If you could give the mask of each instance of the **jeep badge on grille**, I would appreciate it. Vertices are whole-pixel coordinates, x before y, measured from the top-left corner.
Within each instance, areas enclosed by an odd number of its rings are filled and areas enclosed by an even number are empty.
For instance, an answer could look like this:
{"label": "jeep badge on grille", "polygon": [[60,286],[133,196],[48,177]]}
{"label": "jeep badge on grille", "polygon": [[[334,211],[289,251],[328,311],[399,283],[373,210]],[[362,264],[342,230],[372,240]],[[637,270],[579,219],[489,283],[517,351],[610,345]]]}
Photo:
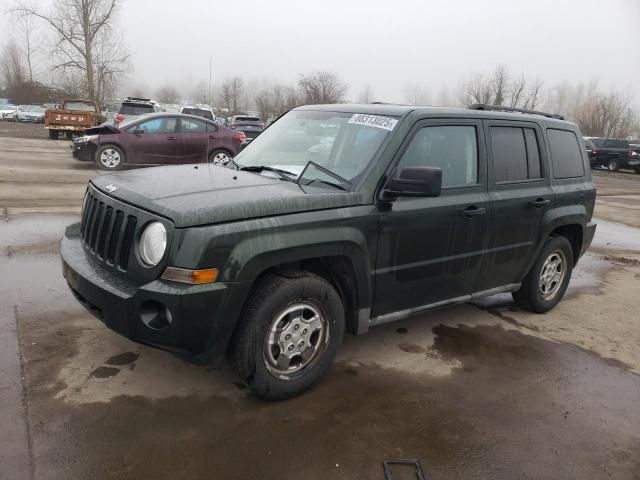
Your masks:
{"label": "jeep badge on grille", "polygon": [[105,190],[106,190],[110,193],[112,193],[118,189],[116,188],[119,188],[112,184],[108,184],[110,185],[105,186]]}

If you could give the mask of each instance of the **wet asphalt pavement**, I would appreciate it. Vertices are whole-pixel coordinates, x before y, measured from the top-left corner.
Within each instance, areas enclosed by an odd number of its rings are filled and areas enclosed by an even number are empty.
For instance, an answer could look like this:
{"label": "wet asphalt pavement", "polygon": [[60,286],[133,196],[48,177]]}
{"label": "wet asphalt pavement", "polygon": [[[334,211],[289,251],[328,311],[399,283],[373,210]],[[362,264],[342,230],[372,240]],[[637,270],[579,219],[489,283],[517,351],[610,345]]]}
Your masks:
{"label": "wet asphalt pavement", "polygon": [[[640,230],[628,225],[602,220],[591,252],[580,261],[565,299],[550,314],[536,315],[516,309],[507,294],[372,329],[365,337],[347,336],[336,364],[318,387],[297,399],[276,403],[261,401],[249,395],[226,365],[210,367],[191,365],[167,353],[138,345],[111,332],[82,309],[68,291],[60,271],[57,245],[65,226],[77,220],[77,214],[16,214],[0,216],[0,429],[0,479],[175,479],[218,478],[383,479],[382,460],[388,458],[419,458],[429,479],[545,478],[640,479],[640,279]],[[612,195],[635,195],[633,184]],[[630,207],[627,216],[640,215]]]}

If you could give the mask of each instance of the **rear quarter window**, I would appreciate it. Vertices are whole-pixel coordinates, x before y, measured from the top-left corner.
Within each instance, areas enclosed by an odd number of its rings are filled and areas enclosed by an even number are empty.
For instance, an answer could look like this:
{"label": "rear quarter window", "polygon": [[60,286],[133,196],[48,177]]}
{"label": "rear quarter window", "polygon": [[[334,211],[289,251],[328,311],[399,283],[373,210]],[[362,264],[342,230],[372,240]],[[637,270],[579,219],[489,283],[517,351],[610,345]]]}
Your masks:
{"label": "rear quarter window", "polygon": [[577,138],[574,132],[566,130],[554,129],[548,129],[547,132],[551,154],[551,159],[553,167],[553,177],[559,179],[580,177],[584,176],[584,166],[580,146]]}

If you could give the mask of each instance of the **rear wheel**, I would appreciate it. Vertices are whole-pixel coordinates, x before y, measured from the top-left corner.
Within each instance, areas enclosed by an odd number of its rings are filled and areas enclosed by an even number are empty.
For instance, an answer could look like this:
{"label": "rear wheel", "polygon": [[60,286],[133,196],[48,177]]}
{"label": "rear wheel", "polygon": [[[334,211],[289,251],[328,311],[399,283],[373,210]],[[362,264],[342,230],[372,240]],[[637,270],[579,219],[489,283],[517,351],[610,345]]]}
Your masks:
{"label": "rear wheel", "polygon": [[53,140],[58,140],[59,136],[59,132],[54,130],[49,129],[49,138]]}
{"label": "rear wheel", "polygon": [[562,298],[568,286],[573,267],[573,250],[568,240],[562,236],[549,238],[534,265],[523,281],[520,290],[513,293],[514,299],[519,306],[537,313],[545,313],[557,305]]}
{"label": "rear wheel", "polygon": [[215,165],[224,166],[228,165],[231,162],[232,156],[229,152],[223,149],[216,149],[210,153],[209,158],[209,162]]}
{"label": "rear wheel", "polygon": [[343,339],[345,325],[343,305],[337,292],[326,280],[314,274],[300,271],[293,271],[280,274],[269,274],[263,278],[250,301],[232,341],[230,352],[230,359],[240,376],[259,397],[271,399],[283,399],[298,395],[313,385],[329,368]]}
{"label": "rear wheel", "polygon": [[607,163],[607,169],[612,172],[614,172],[618,171],[619,167],[619,163],[617,159],[610,159]]}
{"label": "rear wheel", "polygon": [[69,131],[68,131],[64,133],[66,134],[65,135],[67,139],[73,139],[73,132]]}
{"label": "rear wheel", "polygon": [[124,152],[118,147],[114,145],[103,145],[96,153],[96,162],[99,168],[103,170],[117,170],[121,169],[125,160]]}

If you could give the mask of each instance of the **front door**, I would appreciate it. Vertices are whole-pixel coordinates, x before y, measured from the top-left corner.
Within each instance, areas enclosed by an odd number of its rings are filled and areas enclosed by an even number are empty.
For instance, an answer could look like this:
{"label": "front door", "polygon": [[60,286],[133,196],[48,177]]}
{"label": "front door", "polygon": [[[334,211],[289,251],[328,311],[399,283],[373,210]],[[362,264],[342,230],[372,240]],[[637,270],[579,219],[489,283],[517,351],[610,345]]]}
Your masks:
{"label": "front door", "polygon": [[386,209],[382,205],[379,217],[380,231],[375,274],[375,297],[372,313],[374,317],[426,306],[471,294],[478,275],[486,243],[488,224],[491,214],[491,203],[487,192],[485,151],[482,125],[480,120],[429,120],[417,124],[399,157],[397,168],[408,166],[441,167],[443,182],[441,195],[436,198],[421,198],[401,197],[394,200]]}
{"label": "front door", "polygon": [[491,224],[488,249],[475,290],[486,290],[519,282],[526,274],[540,237],[540,224],[545,211],[552,207],[555,197],[550,184],[549,173],[544,166],[549,163],[545,161],[546,153],[542,132],[536,122],[484,121],[489,163],[489,187],[493,205],[493,215]]}
{"label": "front door", "polygon": [[126,132],[126,147],[127,162],[133,164],[156,164],[175,163],[178,153],[177,130],[177,117],[163,116],[144,121],[128,128]]}

